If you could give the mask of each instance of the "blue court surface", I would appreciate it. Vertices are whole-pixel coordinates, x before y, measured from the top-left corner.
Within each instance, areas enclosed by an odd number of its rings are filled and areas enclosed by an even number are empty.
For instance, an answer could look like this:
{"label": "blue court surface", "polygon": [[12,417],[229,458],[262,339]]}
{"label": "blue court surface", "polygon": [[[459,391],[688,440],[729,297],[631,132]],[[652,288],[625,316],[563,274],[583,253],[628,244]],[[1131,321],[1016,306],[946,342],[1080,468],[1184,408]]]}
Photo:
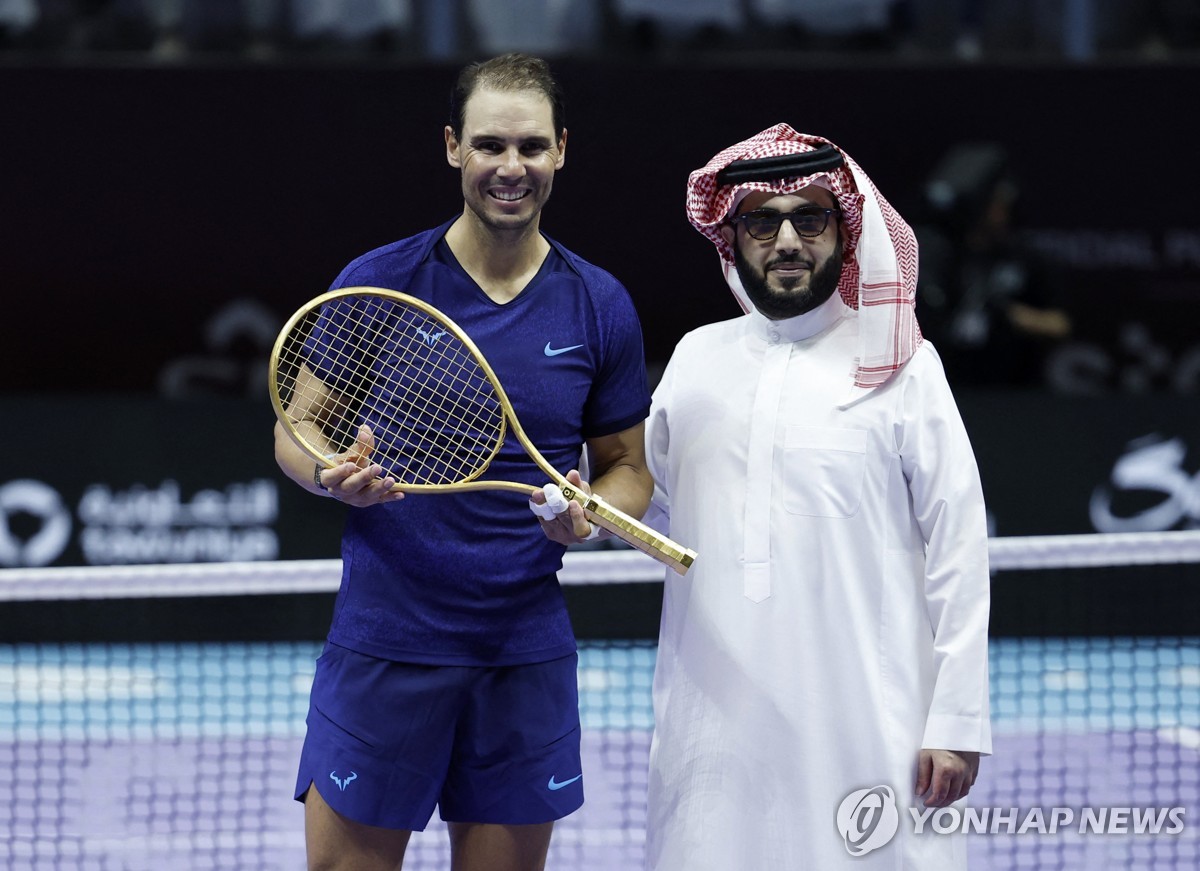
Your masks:
{"label": "blue court surface", "polygon": [[[304,867],[302,808],[290,799],[318,642],[257,644],[25,645],[0,647],[0,764],[10,775],[0,787],[0,867],[15,869],[295,871]],[[992,706],[996,753],[985,762],[970,803],[976,807],[1017,808],[1020,823],[1027,809],[1060,807],[1185,808],[1185,830],[1177,834],[999,833],[969,836],[973,869],[1196,869],[1200,859],[1200,639],[997,639],[991,644]],[[650,692],[655,648],[646,642],[582,643],[580,669],[587,802],[583,810],[557,825],[548,869],[631,871],[641,868],[647,757],[652,727]],[[414,836],[405,868],[445,868],[446,835],[436,818],[427,832]]]}

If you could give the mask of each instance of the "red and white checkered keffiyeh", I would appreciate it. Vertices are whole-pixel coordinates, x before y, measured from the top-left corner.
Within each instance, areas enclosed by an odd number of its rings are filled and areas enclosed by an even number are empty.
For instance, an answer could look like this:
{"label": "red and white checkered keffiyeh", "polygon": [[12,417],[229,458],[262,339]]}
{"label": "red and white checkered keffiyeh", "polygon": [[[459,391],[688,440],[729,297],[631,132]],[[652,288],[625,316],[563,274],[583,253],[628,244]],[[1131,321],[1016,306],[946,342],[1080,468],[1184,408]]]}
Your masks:
{"label": "red and white checkered keffiyeh", "polygon": [[[855,398],[883,383],[914,354],[922,339],[914,311],[917,274],[917,244],[913,232],[852,158],[834,144],[819,136],[798,133],[782,122],[715,155],[705,167],[690,173],[687,194],[687,219],[717,246],[728,283],[742,308],[748,312],[752,306],[739,281],[733,263],[733,251],[719,230],[743,193],[756,190],[788,195],[814,183],[827,187],[835,194],[842,212],[843,272],[837,289],[845,305],[859,312],[860,351],[852,377]],[[825,143],[832,146],[843,156],[843,167],[802,177],[718,186],[715,175],[732,162],[813,151]]]}

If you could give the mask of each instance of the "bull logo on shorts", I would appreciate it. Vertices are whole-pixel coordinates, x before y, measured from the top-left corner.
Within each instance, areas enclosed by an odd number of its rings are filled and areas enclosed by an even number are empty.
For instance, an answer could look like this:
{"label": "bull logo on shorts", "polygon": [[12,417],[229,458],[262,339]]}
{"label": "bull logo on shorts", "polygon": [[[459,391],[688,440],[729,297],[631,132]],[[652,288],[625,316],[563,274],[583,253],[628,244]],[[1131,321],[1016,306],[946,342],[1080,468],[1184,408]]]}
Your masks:
{"label": "bull logo on shorts", "polygon": [[342,778],[338,778],[336,774],[336,770],[333,770],[329,775],[342,792],[344,791],[349,783],[357,778],[357,773],[352,771],[349,776]]}

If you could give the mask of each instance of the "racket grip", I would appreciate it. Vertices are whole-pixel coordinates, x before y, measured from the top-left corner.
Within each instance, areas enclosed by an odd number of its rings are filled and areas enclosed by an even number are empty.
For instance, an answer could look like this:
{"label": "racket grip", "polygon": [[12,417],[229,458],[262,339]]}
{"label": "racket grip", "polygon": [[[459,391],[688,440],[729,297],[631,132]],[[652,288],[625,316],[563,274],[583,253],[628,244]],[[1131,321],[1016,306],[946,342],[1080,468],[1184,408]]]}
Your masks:
{"label": "racket grip", "polygon": [[563,487],[563,495],[570,499],[577,499],[592,522],[619,537],[637,549],[670,567],[680,575],[685,575],[698,554],[694,551],[684,547],[608,504],[598,497]]}

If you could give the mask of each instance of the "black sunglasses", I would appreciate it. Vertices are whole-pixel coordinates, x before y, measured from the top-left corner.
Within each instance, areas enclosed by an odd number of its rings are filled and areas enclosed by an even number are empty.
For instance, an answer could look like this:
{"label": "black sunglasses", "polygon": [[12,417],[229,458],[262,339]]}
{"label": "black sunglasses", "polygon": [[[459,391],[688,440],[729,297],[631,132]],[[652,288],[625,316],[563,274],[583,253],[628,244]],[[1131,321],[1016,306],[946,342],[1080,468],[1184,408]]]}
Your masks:
{"label": "black sunglasses", "polygon": [[810,207],[803,207],[790,212],[781,212],[765,209],[753,210],[734,217],[729,223],[741,223],[752,238],[762,241],[770,241],[776,237],[784,220],[788,220],[797,234],[804,238],[813,238],[821,235],[827,227],[831,215],[841,215],[840,210],[832,208]]}

